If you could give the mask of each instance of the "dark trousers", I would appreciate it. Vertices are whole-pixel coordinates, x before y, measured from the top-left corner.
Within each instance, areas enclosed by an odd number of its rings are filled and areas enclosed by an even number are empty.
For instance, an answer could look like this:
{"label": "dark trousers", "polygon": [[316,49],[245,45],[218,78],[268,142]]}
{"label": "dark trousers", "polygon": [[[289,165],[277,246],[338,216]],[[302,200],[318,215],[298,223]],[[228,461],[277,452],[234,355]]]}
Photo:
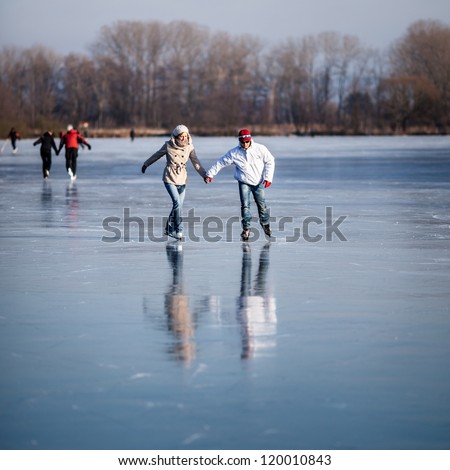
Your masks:
{"label": "dark trousers", "polygon": [[74,148],[67,148],[66,151],[65,155],[66,161],[66,169],[68,172],[69,168],[72,170],[72,174],[75,176],[76,175],[77,163],[78,149]]}
{"label": "dark trousers", "polygon": [[42,169],[43,176],[44,178],[49,175],[47,175],[46,171],[50,172],[52,161],[51,150],[49,151],[42,151],[41,149]]}

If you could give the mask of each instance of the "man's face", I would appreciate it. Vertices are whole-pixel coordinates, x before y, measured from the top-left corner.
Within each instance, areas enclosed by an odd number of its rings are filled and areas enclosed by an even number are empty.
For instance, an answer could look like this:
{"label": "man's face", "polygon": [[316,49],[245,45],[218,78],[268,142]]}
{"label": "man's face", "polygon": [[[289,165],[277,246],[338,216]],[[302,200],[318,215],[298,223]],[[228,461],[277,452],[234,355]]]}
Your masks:
{"label": "man's face", "polygon": [[246,141],[240,140],[240,146],[245,149],[248,149],[249,148],[251,144],[251,140]]}

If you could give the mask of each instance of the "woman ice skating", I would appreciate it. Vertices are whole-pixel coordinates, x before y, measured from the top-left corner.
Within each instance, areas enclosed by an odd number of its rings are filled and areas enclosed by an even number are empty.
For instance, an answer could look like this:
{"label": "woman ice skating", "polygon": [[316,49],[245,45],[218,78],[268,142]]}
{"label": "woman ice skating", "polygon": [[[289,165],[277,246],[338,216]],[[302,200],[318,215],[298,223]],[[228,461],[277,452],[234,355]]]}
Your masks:
{"label": "woman ice skating", "polygon": [[57,156],[59,153],[54,139],[53,132],[50,130],[42,134],[33,144],[35,146],[41,143],[40,152],[42,163],[42,168],[43,178],[46,179],[49,177],[52,163],[52,148],[53,148]]}
{"label": "woman ice skating", "polygon": [[204,180],[206,173],[196,154],[188,128],[184,125],[178,125],[173,131],[170,140],[165,142],[163,146],[149,158],[144,163],[141,170],[144,174],[146,169],[162,157],[166,155],[166,165],[163,174],[163,178],[164,185],[171,198],[173,205],[166,224],[165,230],[165,234],[179,240],[183,238],[182,215],[182,208],[186,192],[187,173],[186,166],[189,159],[196,170]]}

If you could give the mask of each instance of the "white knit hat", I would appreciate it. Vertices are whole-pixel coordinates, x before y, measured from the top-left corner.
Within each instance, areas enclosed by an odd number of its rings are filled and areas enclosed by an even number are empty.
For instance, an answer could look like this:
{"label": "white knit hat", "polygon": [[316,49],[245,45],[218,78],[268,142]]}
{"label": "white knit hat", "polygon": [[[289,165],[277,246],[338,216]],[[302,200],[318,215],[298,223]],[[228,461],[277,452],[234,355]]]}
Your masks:
{"label": "white knit hat", "polygon": [[73,127],[70,123],[67,127],[67,131],[69,131],[73,130]]}
{"label": "white knit hat", "polygon": [[189,129],[184,125],[180,124],[173,129],[172,134],[175,138],[176,137],[182,133],[186,133],[189,134]]}

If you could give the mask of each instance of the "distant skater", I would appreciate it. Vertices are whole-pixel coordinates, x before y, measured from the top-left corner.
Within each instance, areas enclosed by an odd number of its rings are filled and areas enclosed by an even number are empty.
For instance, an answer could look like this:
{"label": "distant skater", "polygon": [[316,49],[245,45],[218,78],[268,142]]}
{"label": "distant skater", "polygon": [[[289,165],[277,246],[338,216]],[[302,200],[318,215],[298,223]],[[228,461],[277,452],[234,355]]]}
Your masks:
{"label": "distant skater", "polygon": [[20,135],[16,130],[14,127],[12,127],[6,139],[7,139],[1,150],[3,152],[4,149],[8,140],[10,140],[13,150],[13,154],[16,154],[18,150],[16,144],[17,140],[21,139]]}
{"label": "distant skater", "polygon": [[274,157],[266,147],[253,141],[250,131],[247,129],[241,129],[238,136],[239,145],[231,149],[214,164],[207,172],[205,179],[206,184],[212,182],[214,176],[223,168],[232,164],[236,165],[234,177],[238,183],[241,206],[241,218],[242,229],[241,237],[242,241],[248,241],[250,236],[250,230],[252,215],[250,209],[250,196],[252,195],[257,207],[260,222],[265,234],[269,237],[271,236],[270,219],[270,212],[266,205],[265,196],[265,189],[271,185],[273,178],[275,166]]}
{"label": "distant skater", "polygon": [[89,150],[91,150],[91,146],[72,125],[68,125],[67,129],[67,133],[62,136],[60,141],[59,148],[57,153],[59,154],[64,146],[65,146],[66,169],[72,181],[76,180],[77,177],[76,172],[77,168],[78,148],[79,144],[87,146]]}
{"label": "distant skater", "polygon": [[168,218],[165,229],[165,234],[176,239],[182,239],[182,208],[186,192],[187,173],[186,166],[189,160],[200,175],[204,180],[206,173],[196,154],[188,128],[184,125],[178,125],[173,131],[170,140],[165,142],[163,146],[149,158],[145,161],[141,169],[142,173],[145,173],[146,169],[162,157],[166,155],[166,165],[163,174],[163,178],[164,185],[172,200],[172,209]]}
{"label": "distant skater", "polygon": [[130,136],[131,142],[133,142],[135,138],[135,131],[136,130],[132,129],[130,131]]}
{"label": "distant skater", "polygon": [[59,153],[54,139],[53,132],[50,130],[42,134],[32,145],[35,146],[41,143],[40,152],[42,163],[42,168],[43,178],[46,179],[49,177],[52,163],[52,148],[53,148],[57,156]]}

